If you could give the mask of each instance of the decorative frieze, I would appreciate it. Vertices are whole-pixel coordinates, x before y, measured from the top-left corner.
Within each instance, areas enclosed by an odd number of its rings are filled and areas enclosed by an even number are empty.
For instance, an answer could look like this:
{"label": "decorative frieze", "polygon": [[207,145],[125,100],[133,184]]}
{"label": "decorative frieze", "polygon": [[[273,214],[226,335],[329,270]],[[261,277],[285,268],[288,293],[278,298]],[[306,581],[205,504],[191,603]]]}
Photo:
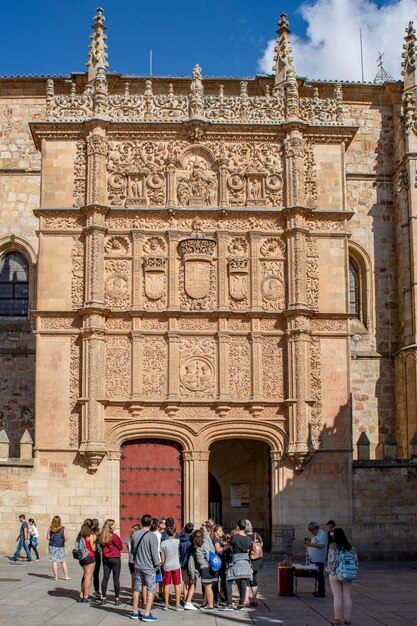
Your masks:
{"label": "decorative frieze", "polygon": [[108,336],[106,340],[106,355],[105,378],[105,392],[106,396],[111,398],[116,397],[128,398],[130,394],[131,355],[131,343],[128,337],[121,335],[116,336]]}
{"label": "decorative frieze", "polygon": [[216,391],[216,375],[217,371],[216,358],[217,348],[215,339],[212,337],[181,337],[179,341],[179,390],[181,397],[210,397],[215,395]]}

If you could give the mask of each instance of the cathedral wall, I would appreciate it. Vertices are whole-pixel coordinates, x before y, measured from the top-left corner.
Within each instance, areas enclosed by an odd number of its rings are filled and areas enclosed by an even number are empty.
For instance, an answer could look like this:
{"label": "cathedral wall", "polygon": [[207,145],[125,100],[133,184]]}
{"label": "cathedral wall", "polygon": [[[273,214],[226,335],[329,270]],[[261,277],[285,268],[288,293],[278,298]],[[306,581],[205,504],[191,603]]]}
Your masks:
{"label": "cathedral wall", "polygon": [[86,517],[96,517],[101,520],[108,518],[119,519],[119,461],[106,459],[95,474],[86,476],[85,469],[78,464],[73,452],[66,452],[61,450],[36,453],[33,467],[23,467],[15,466],[1,467],[0,480],[0,521],[3,530],[0,539],[0,550],[4,554],[12,553],[16,544],[15,540],[18,529],[18,515],[23,512],[36,520],[40,533],[39,547],[41,555],[47,555],[47,542],[44,538],[53,516],[60,515],[69,535],[67,546],[67,558],[71,558],[71,549],[81,524]]}
{"label": "cathedral wall", "polygon": [[54,236],[42,235],[40,244],[39,265],[40,269],[38,273],[38,308],[41,310],[56,310],[60,311],[71,310],[72,306],[71,285],[72,269],[68,261],[70,258],[74,243],[72,236]]}
{"label": "cathedral wall", "polygon": [[63,142],[59,141],[53,142],[44,142],[42,153],[43,158],[42,165],[42,205],[44,208],[55,207],[72,207],[74,200],[74,164],[76,153],[76,143],[67,141]]}
{"label": "cathedral wall", "polygon": [[317,177],[317,206],[322,210],[342,210],[344,201],[343,194],[343,172],[344,168],[342,147],[339,145],[317,144],[314,148],[314,153],[316,161]]}
{"label": "cathedral wall", "polygon": [[321,313],[345,313],[346,309],[345,254],[345,243],[343,239],[334,238],[330,239],[324,238],[320,238],[317,243],[319,256],[319,309]]}

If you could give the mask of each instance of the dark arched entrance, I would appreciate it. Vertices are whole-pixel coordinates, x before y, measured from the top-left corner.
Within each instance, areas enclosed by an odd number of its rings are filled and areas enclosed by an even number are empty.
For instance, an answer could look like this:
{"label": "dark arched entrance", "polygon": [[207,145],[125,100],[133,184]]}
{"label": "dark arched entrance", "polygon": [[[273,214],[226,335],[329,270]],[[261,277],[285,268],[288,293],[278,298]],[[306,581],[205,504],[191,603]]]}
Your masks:
{"label": "dark arched entrance", "polygon": [[[217,484],[216,490],[217,498],[221,498],[221,522],[225,529],[234,528],[238,519],[249,519],[257,532],[262,535],[266,549],[270,548],[271,533],[270,480],[270,459],[269,446],[261,441],[237,438],[217,441],[210,446],[209,467],[209,486],[213,485]],[[211,502],[211,492],[209,487],[209,502]],[[216,515],[210,515],[217,521]]]}
{"label": "dark arched entrance", "polygon": [[149,514],[155,517],[168,516],[174,517],[178,531],[182,526],[182,494],[183,476],[181,446],[176,442],[160,439],[150,439],[131,440],[122,444],[121,450],[120,473],[120,524],[121,534],[123,538],[128,535],[133,524],[138,523],[142,515]]}
{"label": "dark arched entrance", "polygon": [[222,524],[222,493],[221,488],[219,483],[213,474],[209,472],[209,509],[208,513],[210,518],[215,520],[217,523]]}

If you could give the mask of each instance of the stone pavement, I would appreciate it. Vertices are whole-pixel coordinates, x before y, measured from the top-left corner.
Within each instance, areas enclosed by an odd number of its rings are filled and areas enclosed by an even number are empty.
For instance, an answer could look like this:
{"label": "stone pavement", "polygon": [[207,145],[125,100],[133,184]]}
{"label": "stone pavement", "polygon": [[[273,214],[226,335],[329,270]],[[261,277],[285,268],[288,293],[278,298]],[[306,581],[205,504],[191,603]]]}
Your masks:
{"label": "stone pavement", "polygon": [[[71,581],[51,580],[48,560],[44,556],[40,562],[29,564],[21,562],[11,566],[4,557],[0,561],[0,623],[12,626],[94,626],[98,624],[116,626],[136,623],[127,619],[130,611],[128,587],[129,579],[127,564],[123,562],[122,589],[122,599],[127,602],[116,608],[112,603],[102,606],[77,603],[81,569],[75,561],[68,559]],[[154,613],[159,619],[158,623],[172,625],[184,624],[191,626],[266,626],[270,624],[285,626],[325,626],[332,617],[332,599],[330,594],[324,599],[311,597],[312,581],[308,579],[301,580],[297,590],[302,593],[297,597],[282,597],[277,595],[277,580],[276,563],[266,562],[260,576],[260,607],[242,612],[206,614],[201,612],[187,612],[163,611],[156,605]],[[360,577],[353,587],[353,604],[352,625],[357,626],[417,626],[417,563],[394,562],[374,563],[361,563]],[[112,599],[112,583],[107,596]]]}

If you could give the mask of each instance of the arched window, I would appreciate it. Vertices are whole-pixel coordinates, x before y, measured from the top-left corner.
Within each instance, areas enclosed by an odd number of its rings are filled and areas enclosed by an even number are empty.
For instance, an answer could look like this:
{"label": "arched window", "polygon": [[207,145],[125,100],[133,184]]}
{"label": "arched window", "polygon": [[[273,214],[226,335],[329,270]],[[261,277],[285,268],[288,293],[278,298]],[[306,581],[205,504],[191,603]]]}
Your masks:
{"label": "arched window", "polygon": [[359,319],[361,319],[360,285],[360,276],[358,268],[355,262],[351,258],[349,261],[349,309],[351,314]]}
{"label": "arched window", "polygon": [[5,316],[26,317],[28,312],[29,276],[29,264],[26,258],[18,252],[9,252],[0,258],[0,316]]}

